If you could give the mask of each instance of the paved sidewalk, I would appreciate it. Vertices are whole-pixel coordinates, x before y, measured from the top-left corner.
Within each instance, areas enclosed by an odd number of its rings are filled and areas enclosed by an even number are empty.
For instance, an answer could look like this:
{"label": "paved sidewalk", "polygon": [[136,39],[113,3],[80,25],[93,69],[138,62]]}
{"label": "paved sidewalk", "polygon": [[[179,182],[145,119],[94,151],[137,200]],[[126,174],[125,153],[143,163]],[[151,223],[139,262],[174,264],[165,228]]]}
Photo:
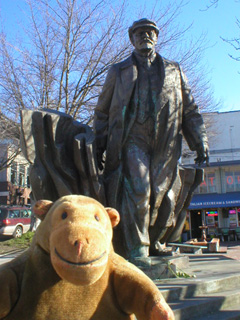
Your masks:
{"label": "paved sidewalk", "polygon": [[196,276],[196,281],[208,280],[225,277],[240,275],[240,241],[236,242],[232,241],[230,242],[221,242],[220,245],[221,253],[215,253],[213,254],[209,253],[197,255],[198,254],[188,254],[189,260],[189,267],[183,270],[187,274]]}
{"label": "paved sidewalk", "polygon": [[225,254],[224,255],[229,258],[236,260],[240,260],[240,241],[231,241],[229,242],[221,242],[220,245],[221,248],[225,248],[227,249],[227,253]]}
{"label": "paved sidewalk", "polygon": [[18,249],[20,250],[15,250],[7,252],[9,253],[4,254],[0,254],[0,265],[6,263],[10,261],[16,257],[24,251],[25,250]]}
{"label": "paved sidewalk", "polygon": [[195,275],[195,277],[185,278],[172,278],[154,281],[175,313],[176,320],[189,320],[195,318],[199,320],[240,320],[240,242],[233,241],[220,243],[221,253],[188,254],[189,260],[189,266],[183,269],[188,275]]}

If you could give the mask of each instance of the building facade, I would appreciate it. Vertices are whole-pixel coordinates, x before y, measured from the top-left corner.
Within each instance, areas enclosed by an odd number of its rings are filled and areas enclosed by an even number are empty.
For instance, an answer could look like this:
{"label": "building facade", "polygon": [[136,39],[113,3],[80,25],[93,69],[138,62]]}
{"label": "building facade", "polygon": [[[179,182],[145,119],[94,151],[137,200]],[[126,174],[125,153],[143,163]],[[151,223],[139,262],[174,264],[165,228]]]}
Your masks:
{"label": "building facade", "polygon": [[[217,235],[223,229],[228,230],[230,235],[234,235],[235,230],[240,227],[240,124],[240,111],[234,111],[230,112],[216,112],[203,114],[204,119],[208,126],[210,154],[210,167],[204,166],[205,173],[203,182],[196,190],[190,204],[188,213],[190,228],[190,238],[201,238],[201,226],[206,224],[208,233],[211,237]],[[183,156],[181,160],[182,164],[186,166],[190,166],[194,165],[194,160],[195,154],[190,152],[183,152]]]}
{"label": "building facade", "polygon": [[[24,157],[20,154],[15,157],[10,166],[6,168],[4,167],[0,172],[0,205],[23,205],[30,204],[30,193],[31,191],[28,177],[29,165],[26,161]],[[0,155],[1,163],[5,163],[7,158],[10,159],[12,155],[13,151],[9,143],[1,142]]]}

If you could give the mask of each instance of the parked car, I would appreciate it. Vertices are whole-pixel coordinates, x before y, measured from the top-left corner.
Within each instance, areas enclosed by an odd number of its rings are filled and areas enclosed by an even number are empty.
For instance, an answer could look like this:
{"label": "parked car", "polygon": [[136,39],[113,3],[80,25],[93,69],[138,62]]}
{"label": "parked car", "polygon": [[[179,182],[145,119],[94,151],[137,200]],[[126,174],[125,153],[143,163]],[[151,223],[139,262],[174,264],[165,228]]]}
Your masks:
{"label": "parked car", "polygon": [[30,230],[31,218],[31,210],[27,207],[8,207],[0,206],[0,235],[4,235],[13,236],[14,238],[21,237],[23,233],[25,233]]}

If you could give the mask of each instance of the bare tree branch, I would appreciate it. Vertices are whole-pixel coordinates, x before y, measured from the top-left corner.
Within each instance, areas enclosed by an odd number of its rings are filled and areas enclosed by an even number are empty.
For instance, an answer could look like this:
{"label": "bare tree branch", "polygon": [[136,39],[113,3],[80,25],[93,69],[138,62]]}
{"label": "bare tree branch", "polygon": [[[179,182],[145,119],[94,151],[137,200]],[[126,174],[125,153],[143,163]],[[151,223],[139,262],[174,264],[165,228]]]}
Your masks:
{"label": "bare tree branch", "polygon": [[[4,32],[0,31],[0,110],[5,117],[13,122],[15,127],[19,127],[19,109],[31,109],[48,108],[64,112],[85,123],[91,123],[95,105],[109,67],[128,56],[132,50],[127,31],[132,21],[128,21],[128,5],[127,1],[116,2],[108,0],[26,0],[29,9],[26,11],[24,19],[26,27],[21,27],[25,35],[12,43]],[[146,0],[146,7],[139,8],[138,19],[147,16],[156,21],[160,28],[158,50],[164,57],[181,62],[188,76],[198,103],[203,111],[212,109],[214,105],[209,79],[203,71],[202,60],[202,54],[206,46],[204,37],[190,42],[188,36],[189,26],[181,26],[176,22],[178,17],[187,1],[172,5],[164,6],[157,0],[152,8]]]}
{"label": "bare tree branch", "polygon": [[212,7],[213,7],[217,8],[219,1],[219,0],[209,0],[209,4],[207,5],[206,6],[204,9],[200,9],[200,11],[206,11]]}
{"label": "bare tree branch", "polygon": [[[223,41],[231,45],[237,52],[240,51],[240,35],[239,37],[235,37],[231,39],[226,39],[222,37],[221,38]],[[233,59],[237,61],[240,61],[240,56],[236,56],[229,54],[229,56]],[[240,20],[238,19],[236,19],[236,24],[239,30],[239,36],[240,34]]]}

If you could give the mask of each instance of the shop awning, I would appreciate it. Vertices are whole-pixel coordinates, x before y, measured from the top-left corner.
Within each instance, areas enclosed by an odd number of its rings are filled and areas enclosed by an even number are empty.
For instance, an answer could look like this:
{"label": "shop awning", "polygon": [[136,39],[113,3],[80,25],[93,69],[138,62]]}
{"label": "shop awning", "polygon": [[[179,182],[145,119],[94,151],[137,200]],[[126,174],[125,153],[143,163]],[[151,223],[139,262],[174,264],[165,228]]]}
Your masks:
{"label": "shop awning", "polygon": [[206,195],[200,194],[195,194],[192,199],[190,205],[188,209],[192,210],[196,209],[209,208],[230,207],[233,207],[240,206],[240,192],[231,192],[233,193],[217,194],[204,194]]}

